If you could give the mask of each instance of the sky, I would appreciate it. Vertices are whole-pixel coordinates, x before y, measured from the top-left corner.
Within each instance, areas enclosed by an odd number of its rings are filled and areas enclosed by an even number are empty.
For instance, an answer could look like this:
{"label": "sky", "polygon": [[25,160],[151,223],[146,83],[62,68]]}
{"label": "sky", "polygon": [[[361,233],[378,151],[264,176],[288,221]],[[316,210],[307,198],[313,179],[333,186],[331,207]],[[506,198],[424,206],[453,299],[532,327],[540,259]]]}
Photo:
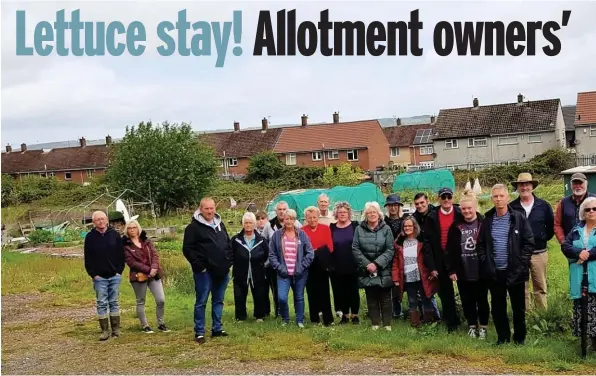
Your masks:
{"label": "sky", "polygon": [[[195,130],[233,129],[234,120],[240,122],[240,128],[259,127],[264,116],[273,124],[298,124],[302,114],[307,114],[310,122],[331,122],[333,113],[339,110],[341,121],[439,114],[440,109],[471,106],[475,96],[481,105],[514,102],[520,92],[528,100],[560,98],[563,105],[575,105],[578,92],[596,90],[596,76],[593,69],[596,53],[596,30],[593,26],[596,2],[512,1],[502,2],[406,1],[362,2],[351,1],[317,2],[241,2],[113,1],[41,2],[2,1],[1,109],[1,144],[19,145],[79,139],[102,139],[109,134],[115,138],[123,137],[126,127],[144,121],[190,123]],[[420,37],[423,56],[323,56],[319,53],[312,56],[252,56],[259,10],[271,10],[273,15],[280,9],[296,9],[298,21],[318,22],[322,10],[329,9],[331,21],[408,21],[412,10],[418,9],[423,26]],[[53,22],[59,9],[65,9],[68,21],[72,10],[80,9],[82,21],[121,21],[126,25],[135,20],[143,23],[147,31],[147,48],[143,56],[96,57],[16,56],[16,10],[26,10],[26,44],[31,45],[36,24],[42,20]],[[440,21],[521,21],[556,21],[560,24],[563,10],[572,10],[568,25],[555,32],[562,45],[560,54],[553,57],[544,56],[540,47],[547,43],[539,30],[536,40],[537,56],[438,56],[433,49],[433,27]],[[215,68],[216,56],[160,56],[155,49],[164,42],[157,38],[156,27],[163,20],[175,22],[180,9],[186,9],[188,21],[233,21],[233,10],[242,10],[242,57],[232,55],[233,42],[229,44],[224,67]]]}

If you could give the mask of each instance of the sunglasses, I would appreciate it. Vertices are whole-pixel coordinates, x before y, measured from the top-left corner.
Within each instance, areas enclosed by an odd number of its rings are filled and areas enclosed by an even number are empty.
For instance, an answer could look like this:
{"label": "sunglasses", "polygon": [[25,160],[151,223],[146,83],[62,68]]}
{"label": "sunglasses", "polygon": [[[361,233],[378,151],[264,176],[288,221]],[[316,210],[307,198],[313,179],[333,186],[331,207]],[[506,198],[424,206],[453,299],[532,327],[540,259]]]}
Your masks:
{"label": "sunglasses", "polygon": [[444,194],[439,197],[444,200],[449,199],[449,200],[452,199],[453,196],[450,194]]}
{"label": "sunglasses", "polygon": [[584,212],[588,213],[589,212],[591,211],[596,212],[596,207],[591,207],[593,208],[584,208]]}

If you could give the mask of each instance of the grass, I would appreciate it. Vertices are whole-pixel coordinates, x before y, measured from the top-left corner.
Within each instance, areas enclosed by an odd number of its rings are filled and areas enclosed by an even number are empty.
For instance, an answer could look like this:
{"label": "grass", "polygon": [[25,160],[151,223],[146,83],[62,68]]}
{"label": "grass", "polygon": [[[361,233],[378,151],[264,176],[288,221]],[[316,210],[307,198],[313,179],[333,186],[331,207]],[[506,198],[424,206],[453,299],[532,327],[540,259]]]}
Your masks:
{"label": "grass", "polygon": [[[41,293],[45,299],[33,305],[36,309],[59,308],[66,310],[83,307],[90,308],[91,316],[73,326],[67,322],[55,322],[52,330],[40,335],[38,322],[7,327],[3,323],[3,358],[9,360],[22,355],[24,342],[5,340],[35,334],[29,341],[40,343],[64,340],[82,354],[91,353],[90,364],[77,364],[66,356],[54,354],[64,365],[55,365],[49,360],[37,359],[44,372],[61,373],[65,364],[70,364],[71,369],[81,373],[93,372],[93,364],[103,361],[117,362],[145,355],[155,357],[160,366],[175,373],[209,366],[257,362],[262,366],[288,363],[306,367],[302,372],[308,373],[325,372],[329,358],[342,364],[356,364],[372,359],[435,359],[438,363],[430,372],[445,372],[440,363],[455,359],[458,367],[471,367],[479,372],[536,373],[570,372],[575,373],[589,372],[596,367],[596,356],[583,361],[579,357],[579,341],[569,334],[569,319],[571,315],[571,303],[567,296],[567,261],[552,241],[549,248],[549,311],[539,316],[528,314],[528,339],[525,347],[507,346],[497,348],[492,345],[496,340],[493,326],[489,326],[489,339],[485,342],[469,339],[463,330],[455,335],[448,335],[442,326],[414,330],[404,321],[394,322],[392,332],[372,332],[368,320],[359,326],[338,326],[327,328],[308,325],[304,331],[293,325],[284,328],[274,318],[258,324],[253,319],[242,323],[233,323],[233,290],[230,284],[225,297],[224,320],[226,329],[233,336],[211,341],[199,350],[192,340],[194,292],[191,271],[181,252],[180,239],[157,243],[167,276],[164,281],[166,294],[166,321],[174,332],[154,335],[149,341],[147,335],[140,333],[135,313],[135,301],[132,289],[125,278],[121,286],[124,336],[112,345],[97,348],[98,328],[93,316],[94,295],[91,282],[84,270],[82,260],[55,258],[34,254],[2,253],[2,295]],[[155,325],[155,311],[152,295],[147,295],[147,317]],[[211,322],[209,308],[207,314],[207,330]],[[548,324],[541,328],[540,320],[546,320]],[[253,302],[249,296],[249,312]],[[362,298],[362,309],[366,302]]]}

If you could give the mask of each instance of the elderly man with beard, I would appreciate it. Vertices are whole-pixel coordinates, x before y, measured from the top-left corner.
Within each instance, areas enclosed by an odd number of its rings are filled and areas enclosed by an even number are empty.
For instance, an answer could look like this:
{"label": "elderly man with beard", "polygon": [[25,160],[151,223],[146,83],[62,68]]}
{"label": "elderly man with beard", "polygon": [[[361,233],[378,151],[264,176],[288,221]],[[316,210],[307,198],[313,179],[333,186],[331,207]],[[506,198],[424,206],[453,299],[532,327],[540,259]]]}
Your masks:
{"label": "elderly man with beard", "polygon": [[579,207],[587,197],[596,197],[596,195],[587,192],[588,182],[586,176],[581,173],[576,173],[571,176],[570,185],[571,183],[572,194],[562,199],[558,204],[555,210],[554,227],[555,235],[563,251],[563,245],[567,236],[571,231],[579,222]]}
{"label": "elderly man with beard", "polygon": [[[517,180],[511,183],[514,189],[519,192],[519,197],[510,203],[511,207],[525,215],[530,223],[534,237],[536,247],[530,260],[530,270],[534,299],[535,308],[546,310],[547,306],[547,270],[548,258],[547,243],[554,235],[554,218],[553,211],[549,203],[537,197],[532,191],[538,186],[538,181],[534,180],[531,174],[527,173],[520,173]],[[529,283],[526,283],[525,292],[525,299],[526,309],[530,310],[530,300]]]}

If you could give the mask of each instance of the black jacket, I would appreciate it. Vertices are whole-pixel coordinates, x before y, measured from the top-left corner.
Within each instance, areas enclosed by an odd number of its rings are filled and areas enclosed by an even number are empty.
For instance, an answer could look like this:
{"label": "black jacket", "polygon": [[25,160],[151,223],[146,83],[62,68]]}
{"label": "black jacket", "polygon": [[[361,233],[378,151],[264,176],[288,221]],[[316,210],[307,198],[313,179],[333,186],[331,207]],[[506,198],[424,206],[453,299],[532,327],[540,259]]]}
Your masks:
{"label": "black jacket", "polygon": [[206,270],[211,273],[213,277],[222,278],[228,274],[231,266],[232,254],[231,241],[224,224],[217,213],[215,219],[216,226],[212,227],[197,218],[202,218],[198,214],[194,214],[190,224],[186,227],[183,240],[183,254],[190,264],[194,273],[199,273]]}
{"label": "black jacket", "polygon": [[93,278],[98,275],[103,278],[110,278],[117,274],[122,274],[125,267],[125,256],[122,238],[118,232],[113,227],[108,227],[105,233],[103,234],[94,228],[86,235],[84,243],[84,261],[87,274]]}
{"label": "black jacket", "polygon": [[[435,206],[429,203],[428,206],[427,213],[424,215],[416,211],[412,214],[411,214],[416,220],[421,228],[422,232],[424,229],[424,227],[429,214],[436,208]],[[405,219],[409,214],[408,215],[404,214],[404,217],[401,219]]]}
{"label": "black jacket", "polygon": [[[424,252],[424,265],[431,271],[438,271],[440,274],[445,268],[444,253],[445,253],[441,246],[441,230],[439,220],[439,212],[442,208],[437,205],[426,217],[423,233],[424,241],[423,254]],[[455,212],[454,217],[454,223],[463,220],[463,216],[458,205],[453,204],[453,208]]]}
{"label": "black jacket", "polygon": [[231,238],[232,248],[232,264],[233,266],[232,273],[235,283],[247,284],[249,276],[249,269],[253,284],[265,281],[265,263],[268,259],[269,247],[267,240],[257,232],[254,232],[255,236],[253,248],[250,252],[244,238],[244,230],[242,230],[236,235]]}
{"label": "black jacket", "polygon": [[[529,280],[529,263],[533,252],[535,248],[535,244],[530,224],[523,214],[514,210],[508,205],[508,210],[510,214],[510,228],[508,240],[508,255],[507,278],[506,282],[508,286],[520,283],[524,283]],[[486,213],[482,225],[476,248],[479,255],[481,276],[485,279],[495,281],[496,279],[496,270],[493,245],[493,239],[491,233],[493,216],[497,213],[494,207]]]}
{"label": "black jacket", "polygon": [[[548,241],[554,236],[554,214],[551,205],[545,201],[534,196],[534,204],[528,218],[531,226],[536,246],[536,250],[546,250]],[[521,199],[518,198],[510,203],[510,205],[513,209],[521,212],[526,217],[526,212],[521,203]]]}
{"label": "black jacket", "polygon": [[[448,275],[456,274],[459,280],[467,280],[462,263],[461,250],[461,230],[460,226],[465,223],[465,219],[462,218],[461,220],[455,221],[449,229],[446,250],[445,265]],[[485,218],[482,214],[477,212],[478,226],[478,236],[479,238],[479,233],[482,229],[482,222]]]}

